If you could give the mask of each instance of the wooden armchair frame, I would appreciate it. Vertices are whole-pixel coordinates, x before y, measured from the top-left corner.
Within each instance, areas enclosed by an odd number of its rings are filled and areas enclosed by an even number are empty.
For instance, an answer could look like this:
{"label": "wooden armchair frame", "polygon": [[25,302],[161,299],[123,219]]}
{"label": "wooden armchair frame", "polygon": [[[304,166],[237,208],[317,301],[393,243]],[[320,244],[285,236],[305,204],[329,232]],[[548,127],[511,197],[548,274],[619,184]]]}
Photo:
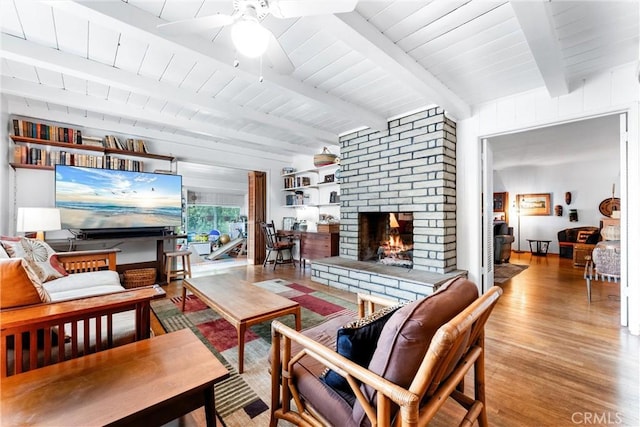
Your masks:
{"label": "wooden armchair frame", "polygon": [[[141,288],[97,296],[4,310],[0,311],[0,378],[16,374],[40,367],[60,362],[68,358],[75,358],[93,351],[97,352],[113,346],[113,314],[135,310],[135,341],[150,337],[150,301],[166,294],[158,285],[148,287]],[[70,325],[71,335],[54,339],[56,331],[64,331],[65,325]],[[98,325],[95,329],[95,339],[91,343],[90,336],[90,324]],[[107,341],[107,346],[103,346],[103,336]],[[67,347],[70,346],[70,355]]]}
{"label": "wooden armchair frame", "polygon": [[[284,419],[297,425],[308,426],[320,426],[328,424],[317,411],[301,399],[292,374],[294,365],[305,355],[320,361],[346,379],[373,426],[398,426],[409,427],[426,425],[435,415],[450,396],[468,411],[460,426],[471,426],[477,419],[480,426],[488,426],[484,385],[484,326],[503,289],[494,286],[438,330],[431,342],[411,385],[405,389],[356,364],[327,347],[277,321],[272,322],[271,369],[272,380],[271,427],[276,427],[278,419]],[[474,366],[474,393],[472,397],[464,393],[464,377]],[[377,390],[376,407],[372,405],[360,390],[360,384],[367,384]],[[383,299],[359,296],[359,314],[364,314],[364,304],[385,304]],[[447,375],[447,368],[462,350],[462,354],[451,373]],[[302,346],[302,350],[296,355],[291,354],[292,341]],[[392,404],[399,406],[398,415],[392,420]],[[290,402],[293,397],[297,410],[293,410]]]}

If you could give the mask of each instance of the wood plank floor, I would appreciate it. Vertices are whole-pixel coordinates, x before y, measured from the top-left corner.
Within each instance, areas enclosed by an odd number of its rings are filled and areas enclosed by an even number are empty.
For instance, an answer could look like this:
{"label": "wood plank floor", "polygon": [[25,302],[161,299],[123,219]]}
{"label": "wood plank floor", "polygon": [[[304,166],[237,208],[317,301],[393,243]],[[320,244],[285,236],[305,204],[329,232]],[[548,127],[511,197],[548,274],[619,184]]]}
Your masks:
{"label": "wood plank floor", "polygon": [[[528,264],[529,268],[503,284],[504,293],[489,320],[486,330],[486,383],[489,424],[495,426],[546,426],[609,425],[640,426],[639,404],[640,400],[639,337],[630,335],[626,329],[619,326],[620,309],[619,290],[616,284],[594,282],[591,305],[587,302],[585,282],[582,276],[582,269],[573,267],[571,260],[552,255],[545,257],[533,257],[528,253],[512,255],[511,263]],[[322,285],[311,282],[308,267],[305,272],[290,266],[279,266],[275,272],[270,267],[248,266],[214,273],[230,273],[250,282],[281,278],[324,289]],[[431,425],[436,426],[458,425],[461,411],[454,402],[448,402]],[[202,414],[198,410],[181,420],[180,425],[204,426]],[[177,281],[164,288],[169,295],[181,294],[181,282]],[[344,297],[353,298],[350,294],[336,292]]]}

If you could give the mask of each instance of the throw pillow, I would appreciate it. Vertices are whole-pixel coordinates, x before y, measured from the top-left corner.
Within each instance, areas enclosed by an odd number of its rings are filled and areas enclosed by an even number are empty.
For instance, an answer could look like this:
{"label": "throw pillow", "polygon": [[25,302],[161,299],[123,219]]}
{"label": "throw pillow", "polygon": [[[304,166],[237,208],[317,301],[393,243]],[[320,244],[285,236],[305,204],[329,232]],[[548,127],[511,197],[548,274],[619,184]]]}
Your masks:
{"label": "throw pillow", "polygon": [[65,276],[61,272],[55,268],[49,260],[43,262],[33,261],[24,258],[27,265],[28,272],[31,271],[38,279],[39,283],[45,283]]}
{"label": "throw pillow", "polygon": [[0,239],[0,243],[10,258],[20,258],[24,256],[24,251],[20,242],[21,238],[17,237],[1,236]]}
{"label": "throw pillow", "polygon": [[[378,338],[385,324],[394,312],[406,304],[406,302],[393,306],[385,307],[370,314],[360,319],[355,320],[345,325],[337,331],[336,347],[336,351],[343,356],[351,360],[361,366],[366,367],[369,363],[377,346]],[[353,392],[346,379],[332,370],[326,369],[321,378],[324,382],[335,390],[353,394]]]}
{"label": "throw pillow", "polygon": [[45,242],[40,240],[28,238],[21,238],[20,242],[23,250],[25,254],[23,257],[29,260],[40,262],[48,261],[49,257],[54,253],[53,249]]}
{"label": "throw pillow", "polygon": [[60,277],[68,276],[69,274],[64,267],[64,265],[60,261],[57,254],[52,254],[49,258],[48,262],[50,263],[51,267],[57,271],[61,276]]}
{"label": "throw pillow", "polygon": [[41,303],[42,301],[37,291],[22,265],[22,259],[15,259],[7,258],[5,259],[0,259],[0,269],[2,280],[0,280],[0,308],[3,309]]}
{"label": "throw pillow", "polygon": [[33,286],[36,290],[42,302],[51,302],[51,298],[45,288],[42,286],[45,281],[40,278],[46,275],[39,266],[37,262],[28,260],[24,258],[21,258],[22,265],[28,276]]}
{"label": "throw pillow", "polygon": [[3,246],[0,243],[0,259],[6,259],[10,258],[6,251],[5,251]]}

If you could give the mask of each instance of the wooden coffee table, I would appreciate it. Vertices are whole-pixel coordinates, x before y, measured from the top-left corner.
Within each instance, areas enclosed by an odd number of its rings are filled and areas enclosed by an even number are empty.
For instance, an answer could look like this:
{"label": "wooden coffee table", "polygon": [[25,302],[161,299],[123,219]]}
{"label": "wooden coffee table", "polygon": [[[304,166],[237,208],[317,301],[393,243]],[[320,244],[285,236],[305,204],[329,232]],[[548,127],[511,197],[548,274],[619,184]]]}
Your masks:
{"label": "wooden coffee table", "polygon": [[214,401],[214,384],[228,377],[228,371],[202,342],[187,328],[179,331],[144,340],[15,375],[2,379],[0,407],[3,425],[69,426],[74,425],[162,425],[200,407],[205,406],[207,426],[215,426]]}
{"label": "wooden coffee table", "polygon": [[296,331],[301,329],[301,320],[300,307],[298,303],[257,286],[239,279],[231,275],[222,274],[206,276],[195,278],[184,278],[183,283],[183,296],[182,311],[185,307],[186,290],[190,291],[217,313],[232,324],[237,329],[238,341],[238,372],[243,373],[244,346],[246,329],[251,326],[286,315],[291,314],[295,317]]}

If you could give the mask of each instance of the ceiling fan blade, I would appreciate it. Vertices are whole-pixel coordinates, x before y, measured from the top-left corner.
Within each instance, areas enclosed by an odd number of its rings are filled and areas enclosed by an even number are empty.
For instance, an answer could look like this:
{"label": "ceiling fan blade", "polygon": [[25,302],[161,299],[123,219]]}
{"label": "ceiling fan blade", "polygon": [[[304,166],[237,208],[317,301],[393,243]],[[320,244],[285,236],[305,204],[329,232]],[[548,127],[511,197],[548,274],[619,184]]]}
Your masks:
{"label": "ceiling fan blade", "polygon": [[267,49],[265,53],[274,70],[281,74],[288,74],[292,73],[295,68],[288,56],[275,36],[270,32],[269,41]]}
{"label": "ceiling fan blade", "polygon": [[216,14],[198,18],[186,19],[158,25],[158,29],[164,33],[170,35],[177,35],[187,33],[194,33],[209,30],[234,23],[235,18],[230,15],[220,14]]}
{"label": "ceiling fan blade", "polygon": [[358,0],[273,0],[269,2],[269,10],[272,15],[279,18],[287,18],[338,13],[343,13],[352,12],[355,8]]}

